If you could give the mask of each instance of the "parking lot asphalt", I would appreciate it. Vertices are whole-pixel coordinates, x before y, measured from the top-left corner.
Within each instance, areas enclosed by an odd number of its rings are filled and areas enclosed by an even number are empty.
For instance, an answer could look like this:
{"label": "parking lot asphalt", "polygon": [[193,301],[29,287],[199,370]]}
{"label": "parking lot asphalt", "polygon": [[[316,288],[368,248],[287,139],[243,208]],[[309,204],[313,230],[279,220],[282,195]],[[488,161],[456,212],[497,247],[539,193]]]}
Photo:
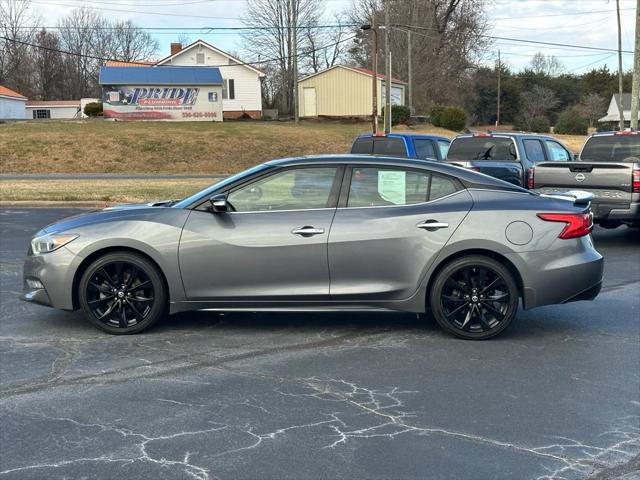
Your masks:
{"label": "parking lot asphalt", "polygon": [[100,332],[84,321],[80,312],[69,313],[19,302],[22,262],[30,236],[44,225],[76,211],[60,209],[0,209],[0,478],[35,479],[308,479],[411,478],[464,479],[640,479],[640,234],[627,228],[594,231],[595,244],[605,258],[605,285],[595,302],[580,302],[525,311],[500,338],[482,342],[462,341],[443,334],[431,320],[404,314],[187,313],[169,318],[144,335],[114,337]]}

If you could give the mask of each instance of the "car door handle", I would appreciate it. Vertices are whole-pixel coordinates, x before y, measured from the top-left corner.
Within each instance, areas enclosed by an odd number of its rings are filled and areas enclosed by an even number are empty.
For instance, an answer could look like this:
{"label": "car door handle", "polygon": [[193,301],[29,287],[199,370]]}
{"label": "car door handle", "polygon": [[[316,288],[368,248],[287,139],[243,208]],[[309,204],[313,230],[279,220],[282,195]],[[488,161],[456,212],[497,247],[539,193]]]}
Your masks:
{"label": "car door handle", "polygon": [[449,224],[445,222],[439,222],[436,220],[428,220],[418,224],[417,227],[423,229],[430,231],[435,231],[442,228],[448,228]]}
{"label": "car door handle", "polygon": [[307,237],[325,233],[325,230],[322,228],[316,228],[312,226],[305,226],[298,228],[294,229],[291,233],[297,235],[304,236],[302,237]]}

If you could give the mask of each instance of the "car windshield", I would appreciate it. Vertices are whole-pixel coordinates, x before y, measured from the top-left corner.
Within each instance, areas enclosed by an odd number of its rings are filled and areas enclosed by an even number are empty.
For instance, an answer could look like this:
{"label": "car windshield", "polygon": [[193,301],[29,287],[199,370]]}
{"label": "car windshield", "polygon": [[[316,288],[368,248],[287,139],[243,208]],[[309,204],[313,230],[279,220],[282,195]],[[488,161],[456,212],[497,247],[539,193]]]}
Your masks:
{"label": "car windshield", "polygon": [[449,148],[447,155],[447,160],[456,160],[460,161],[481,160],[512,161],[518,160],[514,144],[511,138],[505,137],[462,137],[454,139]]}
{"label": "car windshield", "polygon": [[604,136],[595,136],[588,139],[580,155],[580,160],[585,161],[620,162],[637,162],[640,157],[640,135],[608,135]]}
{"label": "car windshield", "polygon": [[186,198],[172,204],[173,207],[178,208],[185,208],[201,198],[210,195],[214,192],[219,190],[233,183],[242,178],[269,168],[269,166],[265,164],[261,164],[231,176],[204,189]]}

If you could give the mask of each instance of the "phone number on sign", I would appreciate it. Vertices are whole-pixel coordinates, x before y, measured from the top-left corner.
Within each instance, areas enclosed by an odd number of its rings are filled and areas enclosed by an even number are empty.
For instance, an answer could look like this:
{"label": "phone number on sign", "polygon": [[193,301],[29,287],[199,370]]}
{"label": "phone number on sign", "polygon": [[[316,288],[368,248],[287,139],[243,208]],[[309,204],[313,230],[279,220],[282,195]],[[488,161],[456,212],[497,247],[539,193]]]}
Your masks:
{"label": "phone number on sign", "polygon": [[185,118],[213,118],[217,117],[217,113],[215,112],[182,112],[182,117]]}

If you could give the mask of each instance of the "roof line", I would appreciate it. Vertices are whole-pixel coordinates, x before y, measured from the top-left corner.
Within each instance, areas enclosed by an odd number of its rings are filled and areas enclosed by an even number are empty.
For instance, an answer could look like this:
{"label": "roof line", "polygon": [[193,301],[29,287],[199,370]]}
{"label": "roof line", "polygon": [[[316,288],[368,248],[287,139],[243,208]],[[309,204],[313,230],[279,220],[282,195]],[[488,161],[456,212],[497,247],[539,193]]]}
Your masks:
{"label": "roof line", "polygon": [[[344,68],[353,72],[361,74],[366,76],[370,78],[375,74],[372,71],[370,74],[351,66],[341,64],[337,64],[318,72],[316,72],[300,79],[299,82],[305,81],[311,78],[324,73],[330,70],[337,68]],[[391,78],[391,84],[395,83],[404,85],[407,83],[403,81]],[[386,81],[386,76],[379,73],[377,78],[382,81]]]}
{"label": "roof line", "polygon": [[202,39],[198,39],[174,54],[172,54],[159,60],[155,64],[155,66],[159,66],[163,64],[190,49],[194,47],[200,43],[233,61],[238,63],[238,65],[228,65],[231,66],[243,66],[247,68],[252,70],[257,73],[261,76],[267,76],[264,72],[241,60],[217,48]]}

